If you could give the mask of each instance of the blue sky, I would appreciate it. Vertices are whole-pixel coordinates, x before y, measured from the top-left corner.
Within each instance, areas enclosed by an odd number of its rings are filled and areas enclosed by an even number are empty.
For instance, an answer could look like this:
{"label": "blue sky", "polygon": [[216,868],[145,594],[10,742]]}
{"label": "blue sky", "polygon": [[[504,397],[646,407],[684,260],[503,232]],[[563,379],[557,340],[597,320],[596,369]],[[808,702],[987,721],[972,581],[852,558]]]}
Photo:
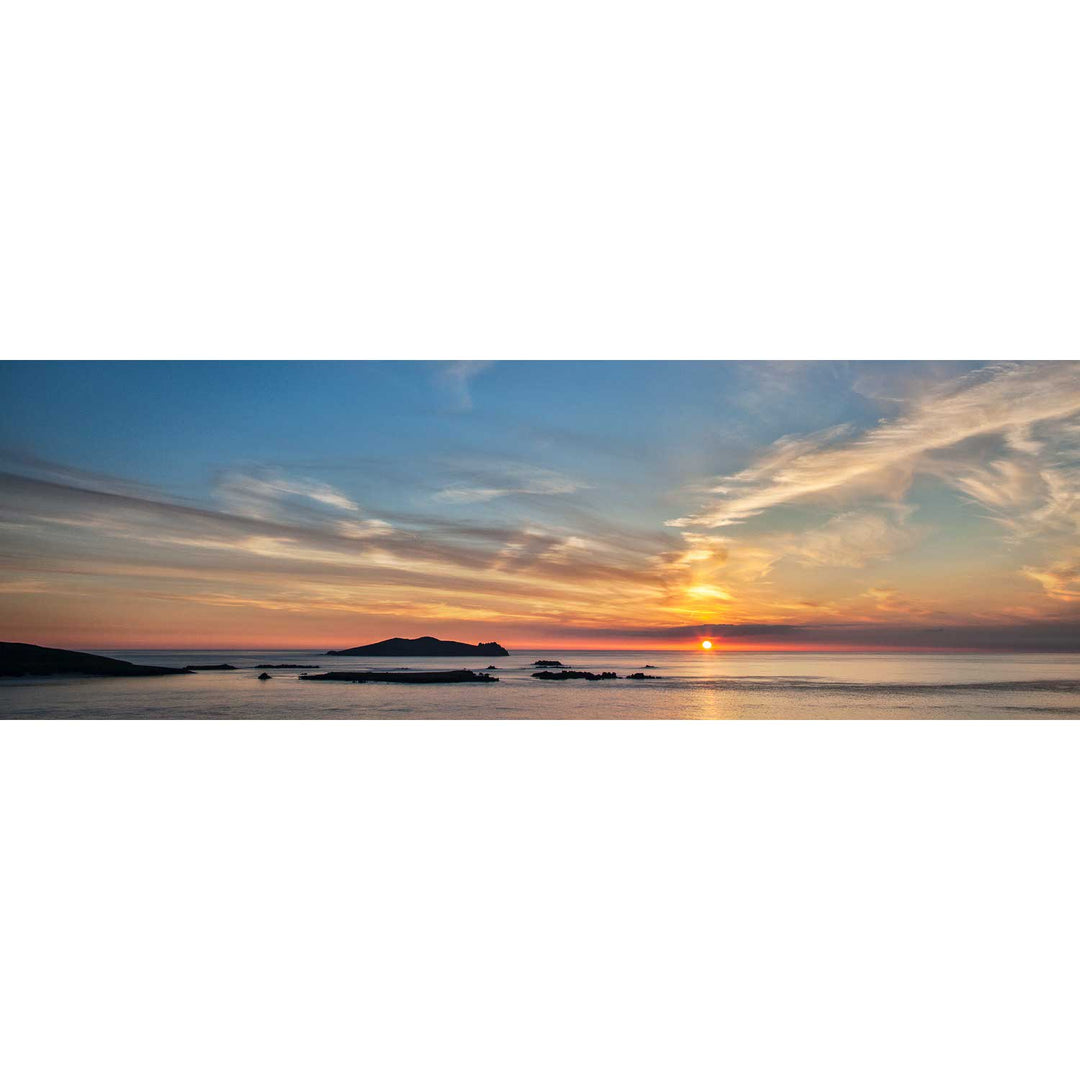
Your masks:
{"label": "blue sky", "polygon": [[0,603],[5,637],[51,644],[346,644],[399,632],[503,638],[522,644],[656,633],[656,641],[692,640],[701,626],[737,627],[786,640],[837,642],[851,625],[883,644],[942,627],[972,626],[1007,638],[1008,628],[1032,625],[1058,639],[1072,624],[1076,587],[1077,366],[896,363],[516,362],[308,362],[65,362],[0,364],[0,393],[4,400]]}

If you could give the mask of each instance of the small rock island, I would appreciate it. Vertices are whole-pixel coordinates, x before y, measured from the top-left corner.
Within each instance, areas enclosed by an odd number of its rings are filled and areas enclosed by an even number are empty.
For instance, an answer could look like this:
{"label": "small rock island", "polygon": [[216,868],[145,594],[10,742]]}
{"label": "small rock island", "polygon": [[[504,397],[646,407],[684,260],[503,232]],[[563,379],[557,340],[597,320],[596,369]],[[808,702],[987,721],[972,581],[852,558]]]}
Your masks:
{"label": "small rock island", "polygon": [[483,643],[472,645],[460,642],[442,640],[429,636],[424,636],[419,638],[409,639],[397,637],[344,650],[329,651],[324,655],[333,656],[403,656],[407,657],[430,656],[510,656],[509,652],[496,642]]}
{"label": "small rock island", "polygon": [[478,673],[464,669],[447,671],[417,671],[413,672],[383,671],[332,671],[314,675],[299,675],[299,679],[309,681],[335,681],[359,683],[378,682],[413,684],[482,682],[498,682],[498,679],[483,672]]}
{"label": "small rock island", "polygon": [[149,676],[193,673],[185,668],[161,667],[136,664],[88,653],[42,647],[24,643],[0,642],[0,677],[69,675],[110,676]]}
{"label": "small rock island", "polygon": [[589,681],[608,680],[620,678],[617,673],[610,671],[605,671],[598,674],[593,672],[563,669],[565,670],[543,670],[532,673],[531,677],[535,679],[564,681],[569,680],[584,680]]}

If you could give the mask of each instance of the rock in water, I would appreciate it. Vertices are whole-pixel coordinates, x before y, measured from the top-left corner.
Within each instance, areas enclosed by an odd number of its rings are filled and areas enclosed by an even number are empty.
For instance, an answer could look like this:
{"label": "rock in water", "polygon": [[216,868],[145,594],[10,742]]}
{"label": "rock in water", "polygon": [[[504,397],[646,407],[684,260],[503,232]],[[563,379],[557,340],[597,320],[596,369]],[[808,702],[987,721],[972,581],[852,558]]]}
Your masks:
{"label": "rock in water", "polygon": [[532,673],[531,678],[562,681],[579,679],[589,681],[606,680],[620,678],[615,672],[605,672],[597,673],[573,670],[561,670],[557,671],[544,670]]}
{"label": "rock in water", "polygon": [[474,645],[453,641],[446,641],[428,636],[413,639],[393,638],[344,650],[328,651],[326,655],[348,656],[359,655],[391,656],[510,656],[509,652],[496,642],[482,643]]}
{"label": "rock in water", "polygon": [[95,676],[141,676],[187,674],[192,673],[184,668],[163,667],[140,665],[87,653],[41,647],[24,643],[0,642],[0,676],[90,675]]}
{"label": "rock in water", "polygon": [[268,680],[273,677],[263,671],[257,678],[259,681]]}
{"label": "rock in water", "polygon": [[298,679],[312,681],[341,681],[357,683],[370,682],[410,683],[415,684],[480,682],[494,682],[500,680],[483,672],[478,673],[468,670],[408,672],[388,671],[351,671],[327,672],[315,675],[300,675]]}
{"label": "rock in water", "polygon": [[565,666],[560,660],[538,660],[533,662],[532,666],[537,667],[542,667],[561,668]]}

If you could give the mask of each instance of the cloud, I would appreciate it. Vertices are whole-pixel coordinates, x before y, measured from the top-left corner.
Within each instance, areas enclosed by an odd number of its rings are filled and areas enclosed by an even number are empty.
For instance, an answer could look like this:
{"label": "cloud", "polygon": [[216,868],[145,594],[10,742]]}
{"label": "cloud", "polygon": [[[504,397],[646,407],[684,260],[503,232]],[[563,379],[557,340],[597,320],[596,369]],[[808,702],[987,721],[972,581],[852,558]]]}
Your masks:
{"label": "cloud", "polygon": [[[702,623],[682,626],[667,626],[589,627],[589,635],[601,638],[650,639],[658,641],[691,642],[703,637],[720,638],[772,637],[787,638],[808,629],[802,625],[775,623]],[[571,636],[580,635],[580,628],[568,627],[545,627],[546,631]]]}
{"label": "cloud", "polygon": [[732,595],[725,590],[713,585],[700,584],[689,586],[685,591],[691,597],[697,599],[720,601],[724,602],[733,600]]}
{"label": "cloud", "polygon": [[486,471],[480,473],[488,481],[471,484],[455,484],[444,488],[433,496],[436,501],[456,504],[481,503],[512,495],[555,495],[570,494],[583,489],[586,485],[552,470],[533,466],[519,465],[505,465],[498,472]]}
{"label": "cloud", "polygon": [[[849,511],[833,517],[817,528],[798,533],[791,531],[746,539],[684,531],[685,550],[669,551],[653,556],[652,562],[668,587],[671,603],[686,610],[686,606],[716,609],[716,604],[724,604],[723,615],[731,612],[727,605],[737,601],[741,609],[749,603],[758,611],[773,614],[814,606],[823,613],[834,609],[823,601],[802,599],[786,590],[782,599],[771,578],[775,568],[785,560],[797,566],[857,568],[891,557],[913,546],[925,530],[903,525],[904,511]],[[800,574],[788,584],[800,589],[810,582],[806,574]]]}
{"label": "cloud", "polygon": [[[663,591],[640,549],[650,539],[610,526],[591,537],[537,528],[513,529],[431,519],[387,532],[381,519],[352,520],[338,506],[309,498],[310,486],[278,479],[256,488],[255,518],[227,510],[179,505],[158,492],[155,498],[137,497],[0,473],[0,528],[4,534],[4,569],[46,584],[42,593],[70,593],[72,580],[89,584],[107,603],[130,604],[136,594],[126,582],[138,581],[138,594],[183,597],[198,605],[207,594],[294,605],[304,596],[318,597],[322,588],[359,590],[345,600],[358,612],[381,604],[419,611],[422,603],[444,605],[444,610],[481,610],[500,620],[591,618],[621,619],[626,610],[653,612]],[[289,503],[282,514],[275,493],[288,488]],[[499,552],[518,542],[526,547],[504,551],[508,557],[497,566]],[[622,546],[606,543],[605,533],[617,538]]]}
{"label": "cloud", "polygon": [[389,535],[395,530],[389,523],[380,519],[367,519],[361,522],[345,521],[338,523],[337,530],[340,535],[348,539],[364,539]]}
{"label": "cloud", "polygon": [[867,511],[851,511],[835,516],[819,528],[803,532],[786,543],[785,551],[803,565],[814,565],[844,567],[861,567],[870,562],[887,558],[914,545],[922,534],[921,530],[892,523],[884,514]]}
{"label": "cloud", "polygon": [[29,580],[0,581],[0,593],[7,594],[29,594],[40,593],[49,591],[49,584],[42,580]]}
{"label": "cloud", "polygon": [[1069,602],[1080,601],[1080,560],[1069,563],[1063,562],[1044,568],[1022,567],[1022,573],[1042,585],[1046,595],[1055,600]]}
{"label": "cloud", "polygon": [[23,476],[53,483],[135,497],[154,498],[159,493],[150,486],[123,479],[112,475],[58,463],[12,447],[0,447],[0,467]]}
{"label": "cloud", "polygon": [[283,505],[289,496],[297,496],[344,511],[356,512],[360,507],[345,495],[326,484],[305,478],[290,478],[274,470],[257,467],[250,469],[236,469],[227,471],[219,477],[215,490],[216,497],[233,512],[264,520],[278,520],[282,515]]}
{"label": "cloud", "polygon": [[737,538],[715,536],[704,533],[684,532],[681,537],[687,546],[683,550],[664,551],[653,556],[652,562],[662,571],[712,572],[723,566],[725,573],[744,580],[754,580],[767,575],[775,563],[782,557],[782,553]]}
{"label": "cloud", "polygon": [[577,553],[589,550],[590,546],[589,542],[582,537],[570,536],[563,540],[558,541],[539,557],[547,562],[565,563]]}
{"label": "cloud", "polygon": [[860,595],[874,601],[876,610],[903,614],[918,617],[924,617],[934,614],[930,609],[923,608],[904,599],[898,589],[888,586],[873,586]]}
{"label": "cloud", "polygon": [[759,462],[713,486],[712,493],[721,496],[697,513],[669,521],[670,526],[715,528],[735,526],[776,506],[809,497],[841,493],[845,495],[874,492],[899,499],[924,455],[982,435],[1006,434],[1027,444],[1030,426],[1041,421],[1068,416],[1080,410],[1080,365],[1030,363],[986,367],[927,393],[898,418],[881,422],[874,428],[857,436],[849,426],[834,427],[810,436],[779,439]]}
{"label": "cloud", "polygon": [[469,411],[473,405],[470,386],[472,381],[481,373],[493,365],[495,361],[464,360],[448,362],[441,366],[436,376],[437,380],[447,391],[452,407],[460,411]]}
{"label": "cloud", "polygon": [[1002,447],[1003,455],[988,462],[931,462],[926,469],[979,506],[1008,533],[1011,540],[1072,540],[1080,530],[1080,428],[1070,424],[1047,423],[1040,426],[1038,440],[1031,437],[1029,428],[1020,440],[1006,438]]}
{"label": "cloud", "polygon": [[384,520],[362,517],[360,507],[355,501],[328,484],[305,477],[291,477],[277,470],[264,467],[226,470],[218,479],[214,492],[216,499],[232,513],[243,517],[282,524],[305,524],[316,523],[327,516],[351,515],[350,519],[337,521],[334,527],[339,536],[354,539],[385,535],[392,531],[392,526]]}

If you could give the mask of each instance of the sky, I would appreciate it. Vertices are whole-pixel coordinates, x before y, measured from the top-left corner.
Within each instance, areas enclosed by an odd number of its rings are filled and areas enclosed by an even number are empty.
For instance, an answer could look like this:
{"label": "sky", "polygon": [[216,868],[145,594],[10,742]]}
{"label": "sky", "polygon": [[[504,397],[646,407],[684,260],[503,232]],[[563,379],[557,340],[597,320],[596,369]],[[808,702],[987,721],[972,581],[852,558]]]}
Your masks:
{"label": "sky", "polygon": [[434,636],[523,648],[699,648],[704,637],[727,649],[927,649],[1080,650],[1080,363],[877,362],[201,362],[5,362],[0,374],[0,639],[71,648],[340,648],[395,636]]}

